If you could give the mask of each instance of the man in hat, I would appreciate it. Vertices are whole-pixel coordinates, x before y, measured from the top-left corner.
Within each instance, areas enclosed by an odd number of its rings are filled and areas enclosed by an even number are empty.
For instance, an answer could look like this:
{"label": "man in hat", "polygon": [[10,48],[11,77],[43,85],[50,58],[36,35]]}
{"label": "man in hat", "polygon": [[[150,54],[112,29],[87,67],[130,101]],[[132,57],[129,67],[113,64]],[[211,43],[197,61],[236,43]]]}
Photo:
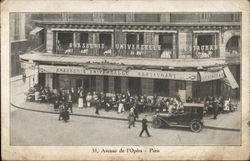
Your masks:
{"label": "man in hat", "polygon": [[152,137],[151,136],[148,131],[148,127],[147,129],[148,125],[147,124],[148,120],[146,119],[147,115],[146,114],[142,121],[142,131],[141,131],[139,136],[141,137],[144,131],[146,132],[148,137]]}

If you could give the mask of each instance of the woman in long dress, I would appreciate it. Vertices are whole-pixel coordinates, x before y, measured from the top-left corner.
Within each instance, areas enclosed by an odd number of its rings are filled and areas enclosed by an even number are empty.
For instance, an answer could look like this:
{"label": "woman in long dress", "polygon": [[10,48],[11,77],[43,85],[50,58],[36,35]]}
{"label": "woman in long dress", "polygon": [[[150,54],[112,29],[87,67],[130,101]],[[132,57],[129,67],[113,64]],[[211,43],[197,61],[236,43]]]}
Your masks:
{"label": "woman in long dress", "polygon": [[79,108],[83,108],[83,93],[81,92],[79,97],[78,100],[78,106]]}
{"label": "woman in long dress", "polygon": [[124,103],[123,99],[121,99],[119,100],[118,109],[118,113],[124,112],[125,108],[124,110]]}

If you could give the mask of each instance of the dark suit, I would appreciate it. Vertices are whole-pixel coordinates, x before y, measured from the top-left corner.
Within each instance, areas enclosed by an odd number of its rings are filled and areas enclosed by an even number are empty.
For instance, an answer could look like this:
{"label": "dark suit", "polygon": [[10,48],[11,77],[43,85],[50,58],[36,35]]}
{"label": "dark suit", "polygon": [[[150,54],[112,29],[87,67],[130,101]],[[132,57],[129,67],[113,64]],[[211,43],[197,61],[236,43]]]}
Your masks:
{"label": "dark suit", "polygon": [[218,104],[215,100],[212,105],[213,105],[214,120],[215,119],[217,119],[218,111]]}
{"label": "dark suit", "polygon": [[147,126],[148,126],[147,123],[148,121],[145,117],[142,121],[142,132],[141,130],[139,137],[140,135],[140,138],[144,131],[146,132],[148,137],[150,137],[151,136],[148,131]]}

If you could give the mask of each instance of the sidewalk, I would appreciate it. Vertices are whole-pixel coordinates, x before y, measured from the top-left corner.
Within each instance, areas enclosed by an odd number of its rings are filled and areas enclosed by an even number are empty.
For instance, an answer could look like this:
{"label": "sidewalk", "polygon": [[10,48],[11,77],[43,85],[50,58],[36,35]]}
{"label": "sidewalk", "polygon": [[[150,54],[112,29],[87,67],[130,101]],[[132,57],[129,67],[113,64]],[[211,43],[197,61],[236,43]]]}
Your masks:
{"label": "sidewalk", "polygon": [[[239,131],[241,127],[241,116],[239,108],[237,111],[223,114],[219,114],[216,120],[215,119],[214,120],[212,115],[204,116],[204,124],[206,128],[226,130]],[[92,117],[105,119],[122,120],[127,121],[128,113],[128,111],[122,113],[118,113],[115,111],[111,111],[107,112],[103,109],[99,110],[100,115],[96,115],[95,112],[95,108],[93,107],[79,109],[75,103],[73,106],[73,111],[72,115],[79,116]],[[21,107],[21,108],[40,112],[56,113],[53,108],[53,104],[49,104],[32,102],[23,101],[19,101],[17,102],[13,102],[13,106],[14,105]],[[148,121],[152,121],[153,113],[142,113],[144,114],[139,115],[139,117],[138,121],[141,121],[145,114],[147,114]]]}

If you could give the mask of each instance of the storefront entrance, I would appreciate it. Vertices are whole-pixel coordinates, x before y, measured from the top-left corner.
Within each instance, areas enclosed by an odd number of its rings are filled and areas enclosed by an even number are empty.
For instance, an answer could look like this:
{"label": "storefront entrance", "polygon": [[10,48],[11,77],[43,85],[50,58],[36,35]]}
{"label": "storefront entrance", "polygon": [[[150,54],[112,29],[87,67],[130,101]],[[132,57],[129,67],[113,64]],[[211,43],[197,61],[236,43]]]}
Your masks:
{"label": "storefront entrance", "polygon": [[84,91],[90,91],[91,89],[91,79],[88,77],[80,79],[76,79],[76,88],[80,88],[80,86],[83,90]]}
{"label": "storefront entrance", "polygon": [[163,79],[154,79],[154,94],[158,95],[159,96],[169,96],[169,80]]}
{"label": "storefront entrance", "polygon": [[132,96],[133,95],[140,95],[141,93],[141,78],[128,78],[128,88]]}

